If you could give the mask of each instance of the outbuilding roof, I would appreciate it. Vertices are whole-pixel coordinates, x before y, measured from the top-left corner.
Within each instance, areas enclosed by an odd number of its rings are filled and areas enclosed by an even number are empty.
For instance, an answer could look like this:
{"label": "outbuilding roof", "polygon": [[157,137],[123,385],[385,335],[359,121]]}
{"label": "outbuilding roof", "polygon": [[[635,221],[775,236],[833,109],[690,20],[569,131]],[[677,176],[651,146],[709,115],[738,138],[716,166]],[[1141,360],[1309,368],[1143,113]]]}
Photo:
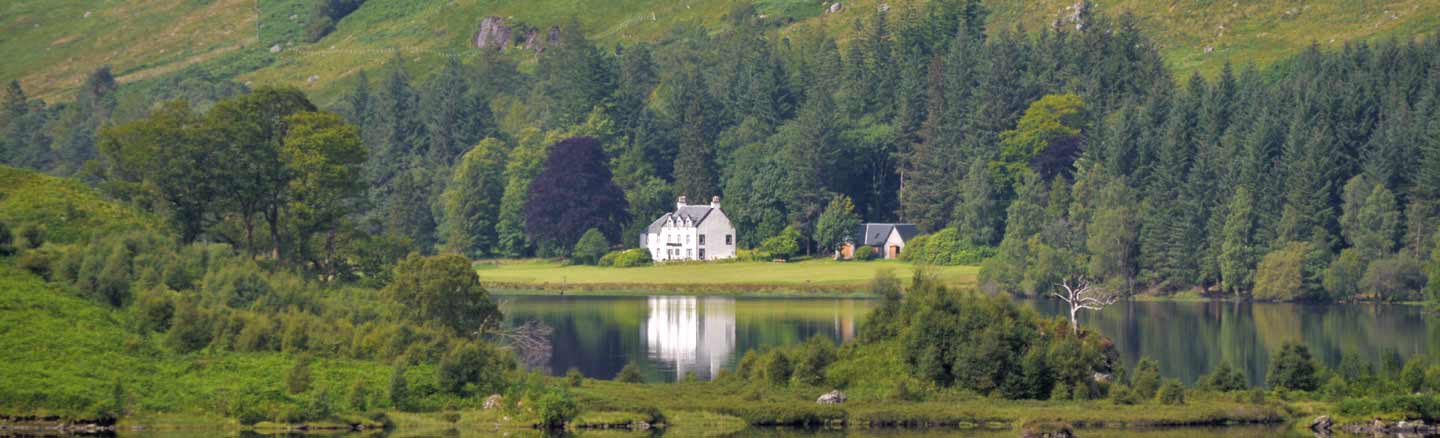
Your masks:
{"label": "outbuilding roof", "polygon": [[902,241],[907,241],[919,233],[918,227],[913,224],[903,223],[866,223],[858,226],[854,236],[851,236],[851,240],[859,245],[870,246],[880,246],[885,243],[892,231],[898,231]]}

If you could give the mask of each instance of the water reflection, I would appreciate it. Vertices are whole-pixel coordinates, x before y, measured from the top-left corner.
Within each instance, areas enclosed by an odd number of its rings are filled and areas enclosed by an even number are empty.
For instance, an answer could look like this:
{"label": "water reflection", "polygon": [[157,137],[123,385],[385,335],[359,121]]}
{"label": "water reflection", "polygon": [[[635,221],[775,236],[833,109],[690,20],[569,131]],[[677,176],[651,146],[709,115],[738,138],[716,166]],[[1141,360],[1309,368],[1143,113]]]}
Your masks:
{"label": "water reflection", "polygon": [[669,363],[677,375],[684,376],[692,372],[702,379],[713,378],[728,364],[735,349],[735,302],[733,298],[723,297],[649,297],[649,315],[645,325],[648,352],[651,359]]}
{"label": "water reflection", "polygon": [[[709,297],[593,297],[503,296],[508,324],[538,319],[553,327],[554,351],[546,371],[559,375],[573,366],[589,377],[612,378],[628,361],[638,361],[649,380],[671,380],[693,371],[701,378],[713,378],[722,368],[729,368],[748,350],[795,343],[820,334],[843,343],[863,330],[862,320],[879,302],[865,299],[793,299]],[[1440,322],[1426,317],[1421,306],[1370,304],[1344,305],[1265,304],[1218,302],[1125,302],[1098,312],[1082,313],[1082,323],[1112,338],[1126,363],[1132,365],[1142,356],[1158,359],[1163,375],[1193,382],[1223,361],[1242,369],[1253,384],[1262,384],[1272,355],[1286,342],[1305,343],[1319,361],[1336,367],[1344,354],[1355,354],[1373,363],[1440,351]],[[1052,300],[1021,300],[1021,304],[1057,318],[1064,315],[1063,303]]]}
{"label": "water reflection", "polygon": [[501,299],[508,323],[514,325],[536,318],[553,328],[552,341],[554,348],[546,371],[557,375],[575,367],[588,377],[611,378],[628,362],[636,360],[649,380],[674,380],[692,372],[700,379],[713,379],[722,369],[731,368],[746,351],[800,342],[813,336],[827,336],[838,343],[852,339],[859,330],[859,322],[876,304],[870,300],[838,299],[766,299],[680,296],[618,297],[508,296]]}

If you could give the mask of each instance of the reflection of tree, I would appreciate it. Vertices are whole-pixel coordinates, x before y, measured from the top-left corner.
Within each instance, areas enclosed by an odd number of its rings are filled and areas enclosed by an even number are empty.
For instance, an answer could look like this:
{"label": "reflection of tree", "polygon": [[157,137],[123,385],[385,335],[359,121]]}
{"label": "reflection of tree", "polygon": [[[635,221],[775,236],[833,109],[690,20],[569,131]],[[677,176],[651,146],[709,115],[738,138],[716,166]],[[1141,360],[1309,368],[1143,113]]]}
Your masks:
{"label": "reflection of tree", "polygon": [[512,328],[502,329],[498,335],[510,346],[522,363],[528,368],[540,368],[548,364],[551,358],[553,347],[551,336],[553,329],[539,320],[531,319],[522,324]]}

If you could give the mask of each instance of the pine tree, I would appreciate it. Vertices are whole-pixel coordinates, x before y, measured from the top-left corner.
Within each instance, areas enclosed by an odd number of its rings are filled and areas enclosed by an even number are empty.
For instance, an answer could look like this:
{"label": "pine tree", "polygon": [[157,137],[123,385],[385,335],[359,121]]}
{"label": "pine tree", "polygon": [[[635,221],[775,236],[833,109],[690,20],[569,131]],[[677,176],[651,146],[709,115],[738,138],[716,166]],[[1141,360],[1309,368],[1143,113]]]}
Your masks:
{"label": "pine tree", "polygon": [[1254,200],[1249,190],[1242,186],[1237,188],[1230,202],[1221,238],[1222,242],[1218,259],[1223,291],[1238,294],[1247,292],[1253,287],[1254,267],[1257,263],[1260,252],[1256,250],[1255,229],[1255,220],[1253,212]]}
{"label": "pine tree", "polygon": [[991,177],[987,167],[987,160],[978,157],[972,161],[961,186],[961,201],[958,205],[954,214],[954,223],[958,230],[960,237],[978,245],[993,245],[998,237],[998,212],[991,183]]}
{"label": "pine tree", "polygon": [[700,99],[694,99],[687,105],[683,124],[680,128],[679,150],[674,165],[676,192],[691,199],[704,200],[712,196],[719,196],[719,193],[711,142],[707,134],[706,116]]}
{"label": "pine tree", "polygon": [[[834,114],[834,104],[827,93],[813,91],[796,119],[782,128],[780,135],[784,142],[783,156],[788,172],[784,189],[787,208],[790,214],[789,224],[796,226],[803,235],[809,235],[816,219],[824,208],[823,204],[832,186],[831,180],[836,170],[835,164],[839,150],[837,145],[840,128]],[[811,246],[806,245],[807,254]]]}
{"label": "pine tree", "polygon": [[499,220],[499,208],[504,192],[507,147],[502,141],[488,137],[464,155],[455,167],[443,196],[445,214],[443,223],[445,246],[448,250],[458,252],[472,258],[477,258],[497,252],[496,224]]}

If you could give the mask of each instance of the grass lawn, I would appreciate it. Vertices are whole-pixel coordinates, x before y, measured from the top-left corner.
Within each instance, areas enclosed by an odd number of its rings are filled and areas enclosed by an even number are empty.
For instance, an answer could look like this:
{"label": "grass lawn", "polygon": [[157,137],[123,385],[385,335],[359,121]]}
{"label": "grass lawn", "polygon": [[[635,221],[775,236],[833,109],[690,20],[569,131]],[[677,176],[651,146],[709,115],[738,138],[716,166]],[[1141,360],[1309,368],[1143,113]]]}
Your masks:
{"label": "grass lawn", "polygon": [[[786,263],[764,262],[729,262],[670,264],[631,268],[618,268],[572,265],[540,260],[484,260],[474,264],[483,283],[494,289],[511,290],[603,291],[607,293],[628,290],[657,290],[716,293],[779,292],[801,293],[818,292],[861,293],[878,272],[888,269],[903,280],[909,278],[917,268],[913,264],[897,261],[841,262],[830,260],[811,260]],[[947,284],[958,287],[969,287],[975,284],[978,266],[938,266],[928,268]]]}

